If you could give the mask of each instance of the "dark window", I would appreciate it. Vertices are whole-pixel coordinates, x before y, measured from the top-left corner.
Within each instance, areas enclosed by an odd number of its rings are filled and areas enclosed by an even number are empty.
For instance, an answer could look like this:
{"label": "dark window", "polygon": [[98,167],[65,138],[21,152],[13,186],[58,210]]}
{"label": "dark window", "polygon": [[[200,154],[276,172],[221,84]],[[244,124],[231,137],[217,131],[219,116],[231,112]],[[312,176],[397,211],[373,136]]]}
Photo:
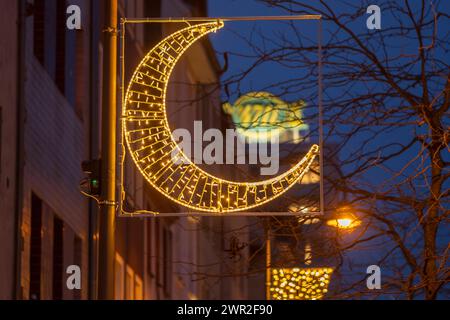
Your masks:
{"label": "dark window", "polygon": [[69,30],[66,26],[67,15],[66,14],[67,2],[58,0],[56,26],[57,24],[56,35],[56,71],[55,82],[60,91],[66,98],[69,103],[72,107],[77,107],[79,103],[76,98],[81,96],[78,94],[81,89],[82,81],[81,74],[82,76],[83,62],[82,58],[83,56],[82,36],[83,34],[81,30]]}
{"label": "dark window", "polygon": [[[152,218],[147,220],[147,273],[153,278],[156,283],[156,299],[165,299],[170,298],[171,294],[173,272],[172,261],[173,245],[172,232],[170,228],[170,221],[158,218],[154,219]],[[148,202],[147,206],[147,210],[153,210],[152,206]]]}
{"label": "dark window", "polygon": [[56,67],[55,82],[61,93],[65,94],[66,90],[66,35],[67,31],[66,24],[66,18],[65,14],[66,10],[66,1],[58,0],[57,4],[56,25],[57,26],[55,30],[56,36],[56,45],[55,49],[56,61]]}
{"label": "dark window", "polygon": [[86,57],[85,59],[84,48],[83,33],[80,29],[71,34],[74,35],[74,45],[75,49],[73,51],[73,61],[69,60],[71,63],[71,71],[70,68],[68,74],[69,80],[66,81],[71,84],[73,89],[72,98],[68,99],[71,104],[76,110],[77,115],[83,120],[83,104],[85,96],[83,92],[88,89],[86,84],[88,80],[84,78],[86,74],[85,69]]}
{"label": "dark window", "polygon": [[55,216],[54,218],[53,231],[53,286],[53,300],[61,300],[63,297],[63,271],[64,249],[64,224],[62,220]]}
{"label": "dark window", "polygon": [[[155,228],[156,250],[155,254],[157,258],[157,263],[156,276],[157,278],[158,296],[161,292],[165,298],[170,298],[171,291],[172,267],[172,237],[171,232],[168,225],[163,221],[156,219],[155,222]],[[162,298],[159,295],[158,298]]]}
{"label": "dark window", "polygon": [[161,226],[160,219],[156,219],[155,222],[155,234],[156,248],[155,252],[156,262],[156,270],[157,286],[159,287],[163,287],[163,272],[162,274],[163,266],[163,243],[161,237]]}
{"label": "dark window", "polygon": [[163,285],[166,296],[170,296],[171,292],[172,266],[172,235],[170,230],[166,225],[163,230],[163,244],[164,250],[163,263],[164,261],[163,270],[163,275],[164,283]]}
{"label": "dark window", "polygon": [[31,205],[31,224],[30,247],[30,288],[29,295],[30,299],[37,300],[41,299],[41,264],[42,242],[41,232],[42,230],[42,203],[41,199],[34,194],[32,194]]}
{"label": "dark window", "polygon": [[[51,78],[55,80],[56,57],[57,39],[56,33],[58,29],[57,20],[57,10],[59,7],[57,0],[35,0],[34,4],[33,17],[34,21],[33,26],[34,27],[33,34],[33,41],[34,55],[50,76]],[[63,13],[65,15],[65,9]]]}
{"label": "dark window", "polygon": [[34,23],[33,27],[34,33],[33,35],[34,39],[34,54],[38,61],[44,66],[45,64],[45,49],[44,51],[45,45],[45,0],[34,0]]}
{"label": "dark window", "polygon": [[[79,93],[83,88],[83,43],[82,39],[83,33],[79,30],[69,30],[66,26],[67,15],[66,10],[69,2],[61,0],[34,0],[34,25],[33,37],[34,55],[50,76],[59,90],[66,98],[70,105],[77,108],[82,97]],[[78,109],[76,114],[81,115]]]}
{"label": "dark window", "polygon": [[147,222],[147,272],[150,276],[154,277],[153,263],[154,259],[153,254],[154,256],[153,247],[153,238],[154,236],[153,231],[154,219],[148,219]]}

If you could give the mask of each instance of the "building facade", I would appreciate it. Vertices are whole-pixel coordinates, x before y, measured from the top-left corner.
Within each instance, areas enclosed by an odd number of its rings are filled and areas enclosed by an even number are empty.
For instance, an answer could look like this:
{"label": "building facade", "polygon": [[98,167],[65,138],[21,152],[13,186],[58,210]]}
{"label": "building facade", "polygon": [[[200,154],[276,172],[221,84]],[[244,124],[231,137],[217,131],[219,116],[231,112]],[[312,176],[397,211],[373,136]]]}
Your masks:
{"label": "building facade", "polygon": [[[0,299],[95,299],[97,286],[98,232],[98,211],[95,203],[82,195],[80,189],[85,177],[80,166],[83,160],[100,158],[100,137],[103,52],[102,39],[103,1],[76,0],[72,1],[36,0],[11,2],[0,12],[2,31],[0,56],[1,82],[0,112],[1,140],[1,226]],[[247,285],[242,281],[222,278],[221,274],[241,268],[238,263],[230,263],[228,248],[236,237],[246,237],[234,231],[243,221],[229,219],[189,217],[118,218],[116,228],[115,299],[194,299],[245,298]],[[185,85],[174,85],[170,92],[170,99],[176,108],[181,101],[192,101],[187,112],[173,112],[170,117],[177,127],[190,128],[194,120],[202,119],[207,126],[222,128],[221,118],[214,115],[215,110],[220,113],[219,91],[209,90],[219,83],[220,68],[210,44],[205,40],[179,63],[172,82]],[[206,1],[163,1],[121,0],[119,4],[119,16],[125,17],[196,16],[206,15]],[[146,184],[132,163],[128,161],[124,168],[125,201],[130,207],[176,213],[187,210],[169,202]],[[152,45],[171,30],[165,26],[138,26],[128,29],[127,62],[131,67],[149,50]],[[69,30],[66,26],[68,4],[81,8],[81,30]],[[66,286],[67,268],[72,265],[79,266],[81,273],[81,290],[71,290]],[[205,90],[212,93],[205,98]]]}

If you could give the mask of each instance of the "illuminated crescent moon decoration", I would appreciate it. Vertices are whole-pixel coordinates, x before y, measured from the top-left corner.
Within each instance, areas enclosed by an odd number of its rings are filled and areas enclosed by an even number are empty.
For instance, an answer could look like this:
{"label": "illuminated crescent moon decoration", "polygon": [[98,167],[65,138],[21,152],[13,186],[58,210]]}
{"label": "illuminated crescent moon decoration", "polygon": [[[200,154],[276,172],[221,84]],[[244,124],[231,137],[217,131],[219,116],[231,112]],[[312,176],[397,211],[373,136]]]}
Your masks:
{"label": "illuminated crescent moon decoration", "polygon": [[246,210],[257,207],[278,197],[292,187],[309,169],[319,150],[318,145],[313,145],[301,161],[288,171],[274,178],[265,181],[251,182],[232,182],[214,176],[206,172],[194,164],[182,151],[171,135],[166,112],[166,96],[170,76],[177,62],[185,51],[194,43],[209,33],[214,32],[223,27],[224,23],[220,20],[190,26],[175,32],[158,43],[145,57],[134,72],[125,96],[125,102],[123,110],[123,127],[126,143],[132,158],[140,172],[153,187],[170,199],[188,208],[200,211],[221,213]]}

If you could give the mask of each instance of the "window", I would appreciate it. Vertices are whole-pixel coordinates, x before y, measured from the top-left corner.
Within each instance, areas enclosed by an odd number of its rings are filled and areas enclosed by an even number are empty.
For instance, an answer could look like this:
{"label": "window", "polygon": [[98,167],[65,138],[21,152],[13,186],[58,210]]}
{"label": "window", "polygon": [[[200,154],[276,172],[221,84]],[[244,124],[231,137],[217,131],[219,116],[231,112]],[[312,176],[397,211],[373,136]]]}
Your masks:
{"label": "window", "polygon": [[60,91],[66,98],[70,105],[76,109],[78,115],[81,116],[80,110],[78,109],[82,101],[81,102],[82,95],[78,94],[83,90],[83,80],[82,76],[83,64],[83,32],[80,30],[69,30],[66,26],[66,9],[69,4],[65,1],[58,0],[57,12],[56,47],[56,71],[55,82]]}
{"label": "window", "polygon": [[143,292],[143,282],[141,278],[137,275],[135,277],[135,282],[134,299],[137,300],[143,300],[144,295]]}
{"label": "window", "polygon": [[[153,243],[154,243],[153,239],[154,235],[154,219],[147,219],[147,235],[146,233],[147,241],[147,251],[146,255],[147,261],[147,272],[152,278],[154,275],[153,261],[155,260],[153,256],[154,254]],[[149,205],[148,208],[150,208]]]}
{"label": "window", "polygon": [[134,300],[134,295],[135,291],[134,284],[135,279],[134,278],[135,274],[133,269],[129,266],[127,266],[126,269],[125,289],[125,299],[128,300]]}
{"label": "window", "polygon": [[39,300],[41,297],[41,264],[42,242],[41,234],[42,224],[42,200],[33,193],[31,201],[31,221],[30,250],[30,284],[29,295],[30,299],[35,300]]}
{"label": "window", "polygon": [[163,235],[164,253],[163,260],[164,266],[163,264],[164,284],[163,282],[164,293],[168,296],[170,296],[172,283],[171,281],[172,277],[172,235],[170,230],[168,226],[164,227]]}
{"label": "window", "polygon": [[163,276],[162,271],[164,266],[162,257],[163,255],[163,243],[161,237],[161,220],[159,219],[155,219],[155,243],[156,251],[155,249],[156,265],[156,276],[157,286],[159,287],[163,287]]}
{"label": "window", "polygon": [[[167,225],[159,219],[155,219],[155,228],[156,250],[155,254],[157,261],[157,268],[156,272],[157,280],[157,285],[158,287],[166,297],[170,297],[171,293],[172,281],[172,236],[170,226]],[[158,292],[159,295],[159,289]]]}
{"label": "window", "polygon": [[124,263],[124,261],[122,257],[117,253],[116,252],[115,261],[115,300],[123,300],[125,295],[124,292],[124,280],[123,282],[125,272]]}
{"label": "window", "polygon": [[64,249],[64,224],[62,220],[55,216],[53,220],[53,263],[52,274],[53,296],[53,300],[63,300],[63,271]]}
{"label": "window", "polygon": [[[56,16],[56,27],[55,31],[56,35],[56,43],[55,50],[56,60],[55,58],[56,66],[55,65],[56,72],[54,80],[57,86],[61,93],[66,93],[66,36],[67,32],[66,23],[66,18],[64,14],[66,11],[65,1],[58,0],[56,8],[57,9]],[[67,52],[72,48],[67,48]]]}
{"label": "window", "polygon": [[[66,9],[68,5],[68,1],[56,0],[34,0],[33,47],[34,55],[50,76],[59,90],[66,98],[70,105],[78,108],[82,97],[79,93],[83,90],[83,43],[82,39],[83,33],[79,30],[69,30],[66,26]],[[82,113],[77,110],[79,117]]]}
{"label": "window", "polygon": [[144,287],[142,278],[137,274],[132,267],[126,264],[124,259],[116,252],[115,263],[115,300],[143,300],[144,294]]}
{"label": "window", "polygon": [[34,40],[33,47],[34,55],[43,67],[45,64],[45,53],[44,49],[45,43],[45,0],[34,0],[34,13],[33,36]]}
{"label": "window", "polygon": [[[57,58],[58,54],[57,49],[59,46],[57,42],[60,40],[55,30],[59,29],[57,23],[58,18],[57,11],[60,6],[59,1],[43,0],[36,0],[34,1],[33,44],[33,48],[34,54],[37,59],[51,77],[51,78],[55,80],[55,70],[57,62]],[[63,13],[65,16],[65,9]]]}
{"label": "window", "polygon": [[[71,106],[75,108],[79,116],[81,116],[80,107],[83,101],[83,95],[81,93],[84,89],[84,82],[83,75],[84,65],[83,30],[68,30],[65,26],[61,29],[64,30],[64,39],[65,43],[60,45],[62,49],[64,47],[63,57],[59,63],[61,71],[60,80],[62,82],[62,86],[58,86]],[[65,22],[65,16],[64,18],[64,24]]]}

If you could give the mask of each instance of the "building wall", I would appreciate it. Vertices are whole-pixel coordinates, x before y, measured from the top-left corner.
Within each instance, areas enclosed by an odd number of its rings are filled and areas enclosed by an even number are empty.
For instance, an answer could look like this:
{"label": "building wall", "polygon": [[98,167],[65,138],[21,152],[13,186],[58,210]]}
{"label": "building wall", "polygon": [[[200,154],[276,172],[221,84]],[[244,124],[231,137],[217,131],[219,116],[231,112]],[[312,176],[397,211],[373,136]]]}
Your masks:
{"label": "building wall", "polygon": [[[83,177],[80,164],[86,158],[89,145],[88,125],[89,121],[88,105],[89,71],[89,62],[87,58],[79,67],[82,79],[77,79],[86,83],[77,94],[76,98],[71,104],[57,86],[57,81],[51,74],[51,68],[44,67],[34,53],[34,20],[37,15],[32,15],[26,20],[27,27],[25,100],[26,117],[24,137],[24,154],[25,158],[22,221],[21,231],[24,245],[23,244],[21,275],[22,297],[28,300],[30,289],[30,275],[31,199],[33,193],[41,199],[45,207],[42,218],[41,291],[41,299],[52,299],[52,293],[52,264],[54,245],[53,236],[53,222],[56,216],[63,221],[65,233],[71,230],[81,241],[81,249],[82,284],[87,284],[88,264],[88,200],[79,193],[80,182]],[[89,33],[78,34],[85,51],[77,52],[79,56],[89,57]],[[83,13],[88,17],[88,2],[78,1]],[[65,270],[71,263],[70,259],[63,259],[63,277],[66,278]],[[82,285],[81,297],[87,297],[87,285]],[[73,241],[64,244],[66,251],[74,248],[70,243],[76,241],[73,236]],[[46,43],[46,54],[50,55],[49,60],[54,59],[49,52],[51,45]],[[65,16],[65,12],[54,11],[55,14]],[[56,5],[51,1],[45,1],[49,6]],[[58,28],[47,27],[56,33]],[[76,85],[69,81],[66,85]]]}
{"label": "building wall", "polygon": [[[80,5],[82,12],[82,31],[69,32],[61,27],[61,21],[65,22],[65,9],[57,0],[34,0],[32,9],[26,19],[25,74],[25,102],[23,183],[20,216],[21,251],[16,254],[14,250],[15,244],[16,167],[17,57],[17,32],[13,32],[17,17],[17,1],[4,6],[0,15],[5,26],[1,31],[0,69],[2,123],[1,127],[0,216],[3,221],[0,225],[0,298],[13,298],[15,256],[19,257],[19,299],[72,299],[87,298],[89,289],[97,279],[94,273],[89,274],[89,264],[95,266],[95,257],[88,254],[92,235],[89,229],[96,228],[88,200],[79,191],[81,181],[84,177],[80,165],[83,160],[96,157],[100,152],[97,143],[100,139],[100,120],[94,115],[101,113],[102,58],[101,30],[93,29],[90,9],[102,13],[102,2],[91,3],[87,0],[75,0],[70,3]],[[241,279],[216,277],[222,272],[242,271],[242,262],[231,261],[226,251],[231,235],[246,238],[235,231],[241,220],[235,219],[225,221],[220,218],[118,218],[116,233],[116,299],[195,299],[244,298],[246,289]],[[199,94],[197,85],[208,86],[218,82],[217,62],[209,49],[199,42],[178,65],[172,80],[191,84],[182,88],[172,87],[171,99],[197,99]],[[204,3],[192,5],[190,1],[173,0],[150,3],[142,0],[119,1],[121,15],[129,17],[204,15]],[[186,211],[149,188],[131,162],[125,166],[128,201],[137,207],[148,209],[160,208],[165,212]],[[194,120],[203,120],[205,127],[221,127],[221,120],[204,107],[220,110],[218,91],[207,101],[197,101],[188,106],[186,113],[175,113],[171,120],[176,126],[191,129]],[[131,28],[132,49],[139,58],[149,49],[150,38],[159,40],[159,34],[146,34],[141,26]],[[42,16],[46,23],[41,58],[36,52],[36,19],[39,5],[44,2],[51,10]],[[82,275],[82,291],[70,291],[65,287],[66,269],[71,264],[81,265]],[[57,51],[57,41],[64,29],[67,37],[63,74],[57,73],[61,66],[61,51]],[[67,81],[66,87],[61,87],[61,78]],[[222,169],[213,168],[215,174],[220,174]],[[159,28],[161,34],[171,30]],[[95,75],[99,72],[100,79],[95,82]],[[100,26],[103,15],[98,14]]]}
{"label": "building wall", "polygon": [[0,13],[0,114],[0,226],[0,300],[13,298],[13,289],[15,285],[14,277],[15,245],[15,237],[16,233],[15,229],[16,181],[16,173],[17,123],[18,87],[17,79],[18,75],[18,1],[3,1]]}

